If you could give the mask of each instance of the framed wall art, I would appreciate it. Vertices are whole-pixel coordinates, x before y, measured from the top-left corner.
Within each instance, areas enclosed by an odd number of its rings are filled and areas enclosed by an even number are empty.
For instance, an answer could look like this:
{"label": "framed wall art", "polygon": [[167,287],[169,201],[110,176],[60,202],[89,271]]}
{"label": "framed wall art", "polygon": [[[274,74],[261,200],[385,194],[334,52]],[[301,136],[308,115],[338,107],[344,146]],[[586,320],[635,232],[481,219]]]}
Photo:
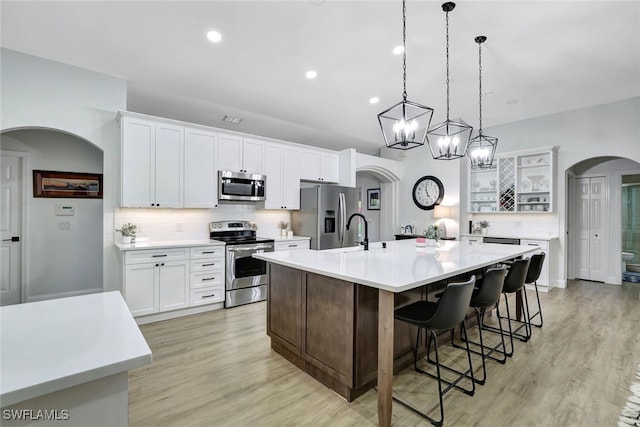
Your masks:
{"label": "framed wall art", "polygon": [[380,188],[376,188],[374,189],[368,189],[367,192],[367,209],[370,210],[380,210],[381,201],[380,194]]}
{"label": "framed wall art", "polygon": [[103,175],[101,174],[34,170],[33,173],[33,193],[34,197],[50,198],[82,198],[103,199]]}

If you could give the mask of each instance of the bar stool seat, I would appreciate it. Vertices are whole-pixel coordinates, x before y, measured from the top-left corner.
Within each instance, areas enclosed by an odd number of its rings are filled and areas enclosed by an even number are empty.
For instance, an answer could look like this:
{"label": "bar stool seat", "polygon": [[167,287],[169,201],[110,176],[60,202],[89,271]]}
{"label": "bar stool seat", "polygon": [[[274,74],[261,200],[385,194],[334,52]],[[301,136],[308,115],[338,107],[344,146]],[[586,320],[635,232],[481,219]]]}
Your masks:
{"label": "bar stool seat", "polygon": [[[469,368],[463,372],[452,369],[440,363],[438,350],[437,335],[437,330],[450,330],[460,324],[466,340],[467,336],[465,322],[466,312],[471,299],[476,276],[472,276],[468,281],[460,283],[451,283],[447,285],[442,297],[438,302],[424,301],[418,301],[395,310],[395,318],[399,320],[418,327],[414,357],[414,368],[416,372],[437,379],[438,383],[440,419],[438,420],[419,410],[393,395],[394,400],[430,421],[434,426],[442,426],[444,419],[443,395],[453,388],[460,390],[469,395],[473,395],[476,391],[470,352],[468,342],[466,345],[466,349]],[[430,334],[427,347],[427,355],[429,355],[432,343],[434,345],[435,361],[428,360],[436,365],[436,376],[418,367],[417,363],[422,328],[428,330]],[[458,373],[458,377],[452,381],[445,380],[441,375],[442,368]],[[471,388],[466,390],[457,384],[466,378],[471,380]],[[443,391],[443,383],[448,385]]]}

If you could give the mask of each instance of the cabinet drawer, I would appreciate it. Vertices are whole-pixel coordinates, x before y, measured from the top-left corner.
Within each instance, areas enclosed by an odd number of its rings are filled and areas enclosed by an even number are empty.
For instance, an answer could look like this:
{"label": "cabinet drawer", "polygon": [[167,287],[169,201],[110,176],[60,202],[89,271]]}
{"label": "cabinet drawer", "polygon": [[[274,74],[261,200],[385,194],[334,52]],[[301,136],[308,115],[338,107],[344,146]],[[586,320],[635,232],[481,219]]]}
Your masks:
{"label": "cabinet drawer", "polygon": [[193,259],[209,258],[218,257],[224,257],[225,253],[225,246],[205,246],[203,247],[194,247],[190,248],[190,257],[193,261]]}
{"label": "cabinet drawer", "polygon": [[190,261],[190,271],[193,273],[203,271],[220,270],[224,269],[225,262],[225,258],[212,258],[208,259],[198,259]]}
{"label": "cabinet drawer", "polygon": [[209,287],[213,285],[220,285],[224,284],[224,270],[215,270],[211,271],[191,272],[190,277],[190,288],[193,289],[205,287]]}
{"label": "cabinet drawer", "polygon": [[224,301],[224,286],[214,286],[210,287],[202,288],[190,291],[190,306],[194,306]]}
{"label": "cabinet drawer", "polygon": [[173,248],[171,249],[140,250],[128,251],[125,254],[125,264],[135,264],[153,262],[161,262],[187,260],[189,256],[189,248]]}
{"label": "cabinet drawer", "polygon": [[310,240],[298,240],[300,241],[282,242],[275,242],[275,251],[289,250],[304,249],[310,249]]}
{"label": "cabinet drawer", "polygon": [[521,239],[521,240],[520,244],[526,246],[532,246],[539,247],[541,251],[548,253],[549,248],[549,244],[547,241],[533,240],[529,240]]}

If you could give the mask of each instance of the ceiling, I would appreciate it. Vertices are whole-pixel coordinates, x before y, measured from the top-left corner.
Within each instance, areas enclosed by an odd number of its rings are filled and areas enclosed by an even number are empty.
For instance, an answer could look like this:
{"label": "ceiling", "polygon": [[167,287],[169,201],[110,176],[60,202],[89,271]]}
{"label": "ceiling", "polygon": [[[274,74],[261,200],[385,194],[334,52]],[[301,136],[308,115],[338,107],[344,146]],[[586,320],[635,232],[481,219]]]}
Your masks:
{"label": "ceiling", "polygon": [[[128,81],[128,110],[333,149],[355,147],[359,152],[376,154],[383,141],[376,115],[402,99],[402,57],[391,52],[402,40],[402,1],[298,1],[110,1],[106,2],[86,1],[57,2],[5,1],[0,2],[2,47],[120,77]],[[640,1],[467,1],[458,3],[450,18],[451,119],[460,118],[478,127],[478,48],[473,38],[478,35],[488,36],[483,48],[483,127],[640,96]],[[407,99],[435,108],[432,124],[445,120],[445,15],[438,1],[407,1]],[[212,28],[222,33],[223,40],[215,45],[204,37]],[[243,118],[238,126],[221,121],[226,114]],[[304,78],[310,68],[319,73],[315,81]],[[368,102],[372,96],[380,97],[377,106]]]}

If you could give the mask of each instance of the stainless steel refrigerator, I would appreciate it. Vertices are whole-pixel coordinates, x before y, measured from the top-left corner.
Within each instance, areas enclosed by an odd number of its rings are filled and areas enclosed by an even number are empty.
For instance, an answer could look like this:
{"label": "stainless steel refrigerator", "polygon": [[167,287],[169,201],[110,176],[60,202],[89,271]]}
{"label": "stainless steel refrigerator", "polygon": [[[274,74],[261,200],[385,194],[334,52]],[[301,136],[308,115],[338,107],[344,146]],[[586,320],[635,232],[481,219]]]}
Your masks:
{"label": "stainless steel refrigerator", "polygon": [[342,187],[327,185],[318,185],[311,188],[301,188],[300,193],[300,210],[291,212],[292,229],[296,235],[311,237],[310,248],[315,250],[354,246],[358,244],[357,230],[360,218],[353,218],[349,232],[346,228],[346,222],[350,215],[358,212],[358,197],[356,188]]}

